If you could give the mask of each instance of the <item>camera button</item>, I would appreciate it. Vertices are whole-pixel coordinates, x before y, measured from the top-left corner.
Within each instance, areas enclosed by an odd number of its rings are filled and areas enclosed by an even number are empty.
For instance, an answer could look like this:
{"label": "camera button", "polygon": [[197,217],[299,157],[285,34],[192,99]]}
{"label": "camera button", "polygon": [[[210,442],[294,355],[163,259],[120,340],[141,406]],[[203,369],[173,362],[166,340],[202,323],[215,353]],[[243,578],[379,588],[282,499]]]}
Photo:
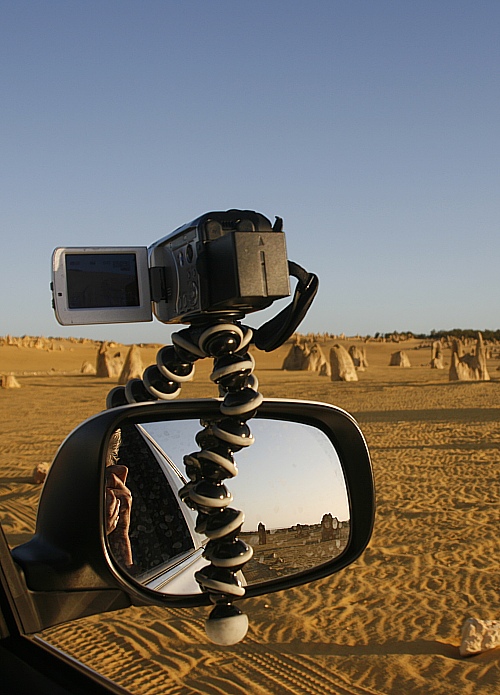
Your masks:
{"label": "camera button", "polygon": [[190,286],[190,290],[189,295],[190,303],[191,305],[195,305],[197,303],[198,299],[198,287],[196,283],[192,282]]}

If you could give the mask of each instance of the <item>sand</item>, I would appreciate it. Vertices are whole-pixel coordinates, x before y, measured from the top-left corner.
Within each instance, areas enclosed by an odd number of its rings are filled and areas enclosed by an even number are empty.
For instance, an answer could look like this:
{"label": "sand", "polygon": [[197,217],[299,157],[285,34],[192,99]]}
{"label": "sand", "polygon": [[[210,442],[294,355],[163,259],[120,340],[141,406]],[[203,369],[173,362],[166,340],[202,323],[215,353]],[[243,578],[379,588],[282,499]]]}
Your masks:
{"label": "sand", "polygon": [[[376,480],[378,508],[374,535],[365,554],[346,570],[314,584],[242,602],[250,620],[249,634],[242,644],[222,649],[209,643],[204,632],[205,609],[162,609],[155,607],[136,607],[57,626],[42,633],[44,638],[136,693],[279,694],[435,694],[500,692],[500,651],[495,650],[467,659],[459,658],[460,629],[465,617],[500,619],[499,505],[500,425],[500,360],[489,360],[490,383],[449,383],[447,371],[429,369],[430,349],[418,349],[419,340],[398,345],[374,343],[366,345],[369,368],[353,383],[334,383],[315,374],[279,371],[287,346],[270,355],[255,352],[260,389],[265,396],[302,398],[334,403],[355,415],[369,443]],[[78,374],[83,360],[95,361],[95,345],[65,343],[63,351],[46,352],[27,348],[0,347],[0,373],[15,372],[22,388],[0,391],[2,442],[0,453],[0,519],[12,546],[28,540],[33,532],[40,487],[31,482],[32,470],[38,461],[51,461],[60,442],[78,422],[102,409],[106,394],[116,381]],[[182,397],[215,395],[208,362],[198,366],[194,382],[183,387]],[[397,349],[407,350],[412,368],[388,367],[390,354]],[[141,350],[144,365],[154,361],[155,349]]]}

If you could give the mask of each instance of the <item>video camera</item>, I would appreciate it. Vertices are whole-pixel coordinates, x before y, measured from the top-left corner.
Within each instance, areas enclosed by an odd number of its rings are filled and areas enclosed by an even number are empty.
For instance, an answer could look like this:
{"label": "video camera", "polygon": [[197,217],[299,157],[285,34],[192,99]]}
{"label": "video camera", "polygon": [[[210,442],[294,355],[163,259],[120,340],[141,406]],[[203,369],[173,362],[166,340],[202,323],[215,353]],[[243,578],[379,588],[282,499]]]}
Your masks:
{"label": "video camera", "polygon": [[52,259],[52,279],[53,307],[59,324],[70,325],[152,321],[152,311],[158,320],[165,323],[188,323],[214,315],[229,316],[239,319],[248,313],[269,307],[275,300],[290,296],[289,267],[281,218],[277,217],[274,227],[263,214],[248,210],[229,210],[224,212],[209,212],[182,226],[149,247],[87,247],[55,249]]}

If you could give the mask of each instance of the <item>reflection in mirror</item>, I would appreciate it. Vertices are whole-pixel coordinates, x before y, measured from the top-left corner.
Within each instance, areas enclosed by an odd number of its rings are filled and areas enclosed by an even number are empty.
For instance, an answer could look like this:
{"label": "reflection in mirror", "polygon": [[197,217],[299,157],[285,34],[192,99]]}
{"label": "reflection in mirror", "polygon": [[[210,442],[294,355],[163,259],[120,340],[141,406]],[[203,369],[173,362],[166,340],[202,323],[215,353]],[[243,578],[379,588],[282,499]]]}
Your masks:
{"label": "reflection in mirror", "polygon": [[[348,543],[350,531],[348,494],[338,455],[330,439],[319,429],[302,423],[256,418],[252,420],[253,445],[234,454],[239,474],[227,484],[234,497],[233,507],[245,511],[245,521],[239,536],[254,548],[254,557],[244,567],[242,581],[249,585],[311,569],[340,555]],[[108,546],[115,560],[142,584],[164,593],[179,594],[200,593],[193,574],[208,562],[201,556],[207,539],[194,531],[196,514],[178,499],[178,491],[186,482],[183,460],[185,455],[199,450],[194,437],[202,428],[198,419],[125,425],[118,443],[112,437],[106,472],[106,517],[108,524]]]}
{"label": "reflection in mirror", "polygon": [[[178,500],[177,491],[186,482],[169,458],[160,453],[143,431],[135,425],[126,425],[112,435],[107,457],[105,479],[107,538],[109,549],[116,562],[142,583],[148,585],[153,582],[152,588],[161,588],[162,583],[154,580],[158,577],[173,581],[181,567],[185,569],[195,561],[200,561],[204,538],[195,532],[193,514]],[[168,591],[184,593],[199,593],[199,587],[193,577],[185,572],[181,590],[171,587]]]}

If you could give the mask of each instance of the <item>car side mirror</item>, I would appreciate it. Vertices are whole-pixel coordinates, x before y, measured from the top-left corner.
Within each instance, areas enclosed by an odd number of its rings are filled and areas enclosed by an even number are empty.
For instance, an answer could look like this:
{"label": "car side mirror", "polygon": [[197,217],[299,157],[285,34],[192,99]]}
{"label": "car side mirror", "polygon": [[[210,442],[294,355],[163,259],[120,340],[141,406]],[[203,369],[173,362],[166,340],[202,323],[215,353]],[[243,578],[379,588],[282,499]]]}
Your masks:
{"label": "car side mirror", "polygon": [[[40,501],[35,538],[11,551],[14,559],[23,572],[36,609],[40,628],[129,604],[152,604],[184,607],[210,604],[209,596],[201,591],[193,576],[205,563],[206,536],[196,531],[194,513],[180,500],[186,480],[182,459],[196,448],[195,437],[202,422],[215,422],[221,416],[219,399],[196,399],[122,406],[96,415],[77,427],[61,445],[48,475]],[[348,413],[331,405],[290,400],[264,400],[251,424],[256,443],[235,455],[239,475],[229,483],[235,505],[247,515],[239,536],[254,548],[253,557],[241,571],[246,598],[281,590],[333,574],[350,564],[362,553],[371,536],[374,517],[374,486],[368,449],[358,425]],[[125,556],[122,543],[124,536],[110,526],[110,505],[106,504],[110,465],[121,467],[124,486],[132,493]],[[122,441],[114,454],[118,460],[110,461],[110,452],[118,431]]]}

